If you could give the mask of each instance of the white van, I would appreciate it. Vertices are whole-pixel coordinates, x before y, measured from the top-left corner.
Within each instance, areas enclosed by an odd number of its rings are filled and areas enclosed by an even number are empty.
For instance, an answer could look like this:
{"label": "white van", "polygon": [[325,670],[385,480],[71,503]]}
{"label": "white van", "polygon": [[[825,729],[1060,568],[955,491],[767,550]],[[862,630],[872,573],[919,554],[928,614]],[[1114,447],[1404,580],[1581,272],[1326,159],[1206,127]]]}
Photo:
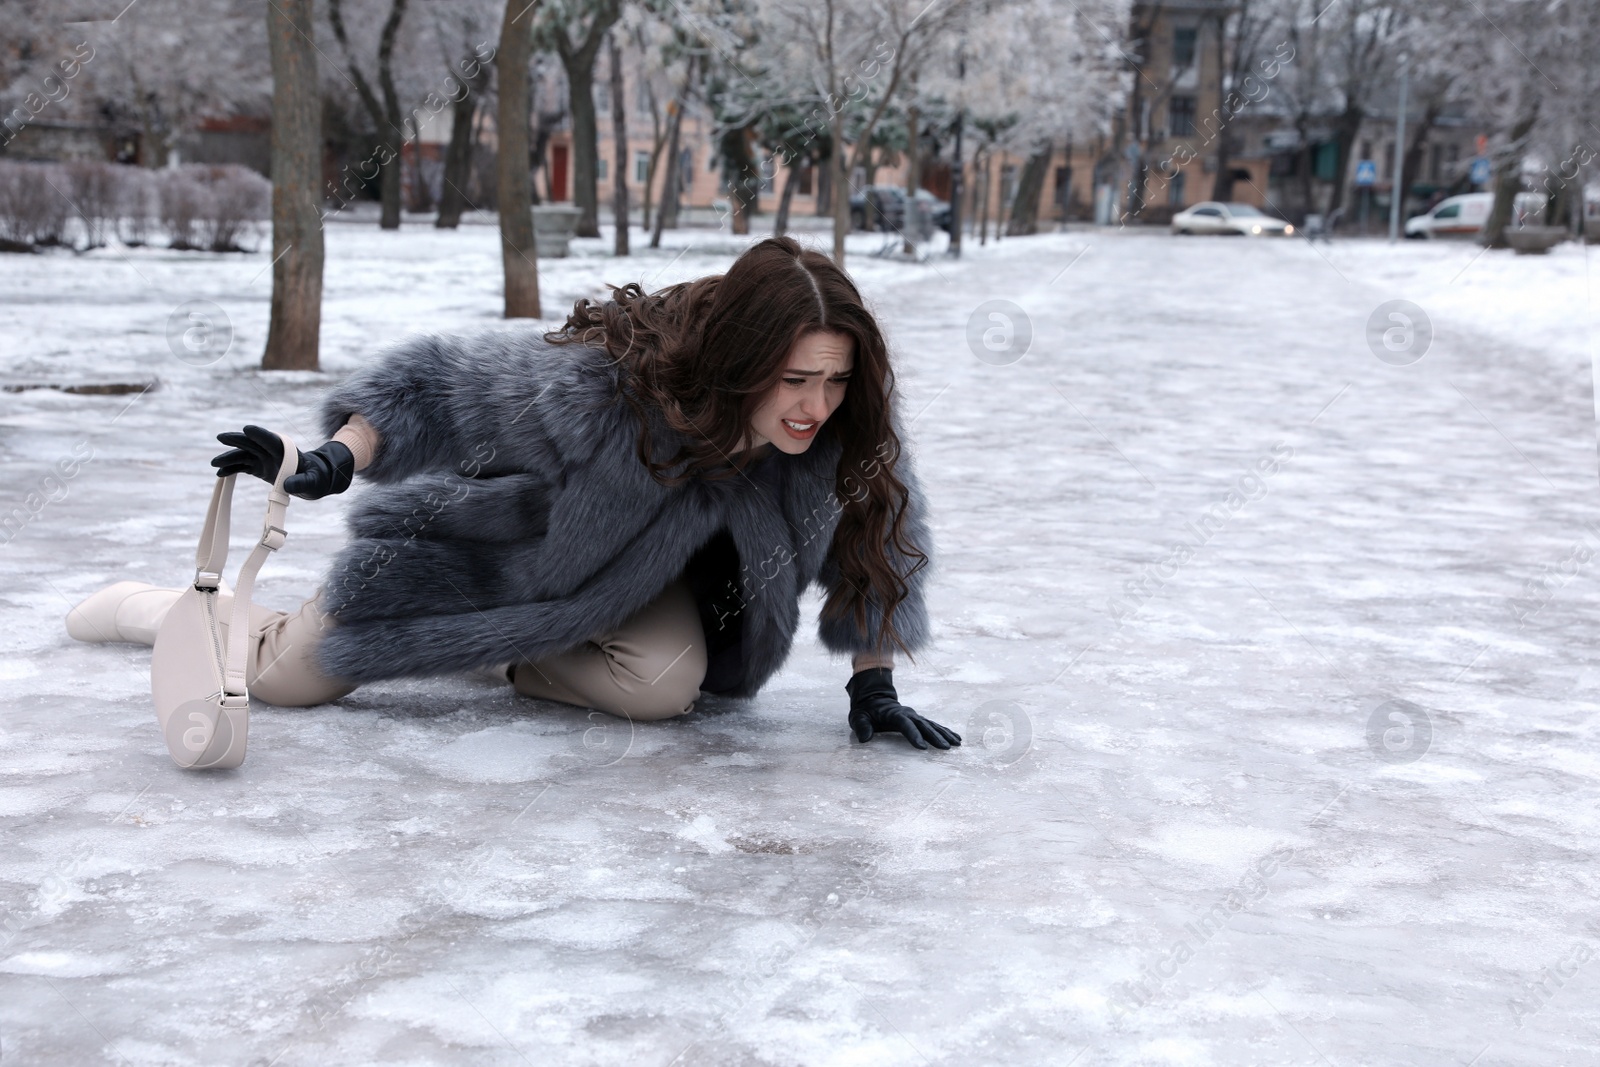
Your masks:
{"label": "white van", "polygon": [[[1408,219],[1405,225],[1405,236],[1412,238],[1474,237],[1478,234],[1487,220],[1493,203],[1494,193],[1482,192],[1449,197],[1439,203],[1431,212]],[[1541,217],[1544,209],[1544,194],[1532,192],[1517,193],[1514,203],[1516,218],[1512,224],[1519,225],[1530,216]]]}

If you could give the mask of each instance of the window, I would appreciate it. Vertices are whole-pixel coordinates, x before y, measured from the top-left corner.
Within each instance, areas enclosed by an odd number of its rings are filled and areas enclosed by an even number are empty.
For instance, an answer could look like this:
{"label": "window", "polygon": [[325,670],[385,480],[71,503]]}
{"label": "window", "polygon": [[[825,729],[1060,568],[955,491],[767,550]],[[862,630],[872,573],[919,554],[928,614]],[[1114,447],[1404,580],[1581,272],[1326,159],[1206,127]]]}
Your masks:
{"label": "window", "polygon": [[1212,217],[1221,217],[1221,212],[1218,208],[1208,206],[1194,209],[1193,214],[1197,216]]}
{"label": "window", "polygon": [[597,168],[596,175],[597,181],[605,181],[608,177],[608,161],[604,156],[597,159]]}
{"label": "window", "polygon": [[687,188],[693,181],[692,153],[691,149],[682,149],[680,153],[679,168],[682,184]]}
{"label": "window", "polygon": [[597,81],[593,84],[594,92],[593,97],[597,114],[603,115],[608,114],[611,108],[609,86],[608,82]]}
{"label": "window", "polygon": [[1194,64],[1196,52],[1197,29],[1193,28],[1186,28],[1180,27],[1173,30],[1172,63],[1175,68],[1185,68]]}
{"label": "window", "polygon": [[1192,135],[1195,131],[1195,98],[1191,96],[1172,96],[1168,104],[1168,135],[1172,137],[1183,137]]}
{"label": "window", "polygon": [[1360,153],[1359,159],[1363,160],[1370,160],[1373,158],[1372,151],[1372,141],[1368,139],[1362,141]]}
{"label": "window", "polygon": [[1383,175],[1393,175],[1395,163],[1395,144],[1391,142],[1385,145],[1385,152],[1384,163],[1382,171]]}
{"label": "window", "polygon": [[649,151],[636,150],[634,154],[634,183],[642,185],[649,180],[650,156]]}
{"label": "window", "polygon": [[1173,177],[1169,186],[1169,204],[1174,207],[1181,207],[1185,201],[1185,192],[1186,176],[1181,170]]}
{"label": "window", "polygon": [[1439,207],[1432,215],[1436,219],[1456,218],[1460,216],[1461,208],[1461,204],[1458,202]]}
{"label": "window", "polygon": [[641,76],[635,86],[635,109],[642,114],[651,114],[651,97],[648,80]]}

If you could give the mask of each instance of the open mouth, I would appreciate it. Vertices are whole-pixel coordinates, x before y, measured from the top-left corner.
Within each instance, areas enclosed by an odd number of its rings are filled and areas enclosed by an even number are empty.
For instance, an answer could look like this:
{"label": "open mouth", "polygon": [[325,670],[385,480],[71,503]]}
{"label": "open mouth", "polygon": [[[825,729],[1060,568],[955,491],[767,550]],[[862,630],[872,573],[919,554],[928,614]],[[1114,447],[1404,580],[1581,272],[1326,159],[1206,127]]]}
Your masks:
{"label": "open mouth", "polygon": [[816,422],[798,422],[786,419],[780,420],[791,437],[802,440],[808,440],[814,436],[820,423]]}

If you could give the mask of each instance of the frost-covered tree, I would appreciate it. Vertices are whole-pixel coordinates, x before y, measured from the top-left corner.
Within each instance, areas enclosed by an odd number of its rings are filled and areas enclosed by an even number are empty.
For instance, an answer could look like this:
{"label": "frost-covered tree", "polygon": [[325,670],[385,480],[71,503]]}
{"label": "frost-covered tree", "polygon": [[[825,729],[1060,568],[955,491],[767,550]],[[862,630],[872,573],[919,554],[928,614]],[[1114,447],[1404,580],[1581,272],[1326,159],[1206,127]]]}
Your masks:
{"label": "frost-covered tree", "polygon": [[984,175],[995,152],[1004,151],[1025,158],[1006,225],[1008,234],[1028,234],[1036,230],[1038,203],[1055,147],[1110,130],[1112,114],[1122,100],[1127,78],[1122,69],[1124,46],[1118,32],[1129,23],[1127,0],[1020,0],[1014,3],[975,6],[962,23],[920,67],[915,98],[921,109],[936,113],[953,105],[966,117],[967,128],[974,134],[976,171]]}
{"label": "frost-covered tree", "polygon": [[807,113],[806,124],[820,136],[825,130],[835,150],[829,153],[833,212],[833,257],[842,265],[849,224],[850,177],[865,164],[877,127],[919,70],[948,47],[951,35],[968,20],[974,0],[945,0],[930,4],[923,0],[761,0],[758,9],[760,64],[765,84],[752,87],[745,111],[751,114],[775,105],[801,105]]}
{"label": "frost-covered tree", "polygon": [[271,75],[262,11],[252,0],[142,0],[114,20],[77,25],[95,51],[95,59],[84,67],[103,114],[140,132],[142,162],[153,167],[172,163],[178,138],[207,116],[266,111]]}
{"label": "frost-covered tree", "polygon": [[1600,15],[1594,3],[1577,0],[1479,0],[1480,17],[1454,23],[1450,49],[1462,90],[1490,128],[1495,200],[1480,240],[1492,247],[1506,246],[1505,230],[1516,218],[1516,196],[1527,184],[1546,194],[1552,213],[1569,213],[1581,198],[1582,183],[1600,147],[1595,57],[1600,46]]}

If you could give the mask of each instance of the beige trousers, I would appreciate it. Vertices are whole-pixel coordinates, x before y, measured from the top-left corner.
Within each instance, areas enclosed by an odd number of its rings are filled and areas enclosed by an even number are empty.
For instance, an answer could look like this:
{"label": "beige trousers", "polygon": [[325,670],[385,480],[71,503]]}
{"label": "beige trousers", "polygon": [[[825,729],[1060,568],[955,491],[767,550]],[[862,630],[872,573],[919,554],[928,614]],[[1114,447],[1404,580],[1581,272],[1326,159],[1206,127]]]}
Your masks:
{"label": "beige trousers", "polygon": [[[511,667],[511,681],[518,694],[591,708],[642,722],[685,714],[694,708],[707,667],[707,653],[698,612],[688,581],[681,577],[670,583],[656,598],[615,629],[596,636],[573,649],[531,662],[518,662]],[[357,684],[322,674],[314,654],[318,642],[334,621],[319,609],[320,588],[294,612],[282,612],[251,604],[246,680],[252,695],[277,706],[300,707],[338,700],[355,689]],[[225,643],[233,598],[222,594],[218,604]]]}

